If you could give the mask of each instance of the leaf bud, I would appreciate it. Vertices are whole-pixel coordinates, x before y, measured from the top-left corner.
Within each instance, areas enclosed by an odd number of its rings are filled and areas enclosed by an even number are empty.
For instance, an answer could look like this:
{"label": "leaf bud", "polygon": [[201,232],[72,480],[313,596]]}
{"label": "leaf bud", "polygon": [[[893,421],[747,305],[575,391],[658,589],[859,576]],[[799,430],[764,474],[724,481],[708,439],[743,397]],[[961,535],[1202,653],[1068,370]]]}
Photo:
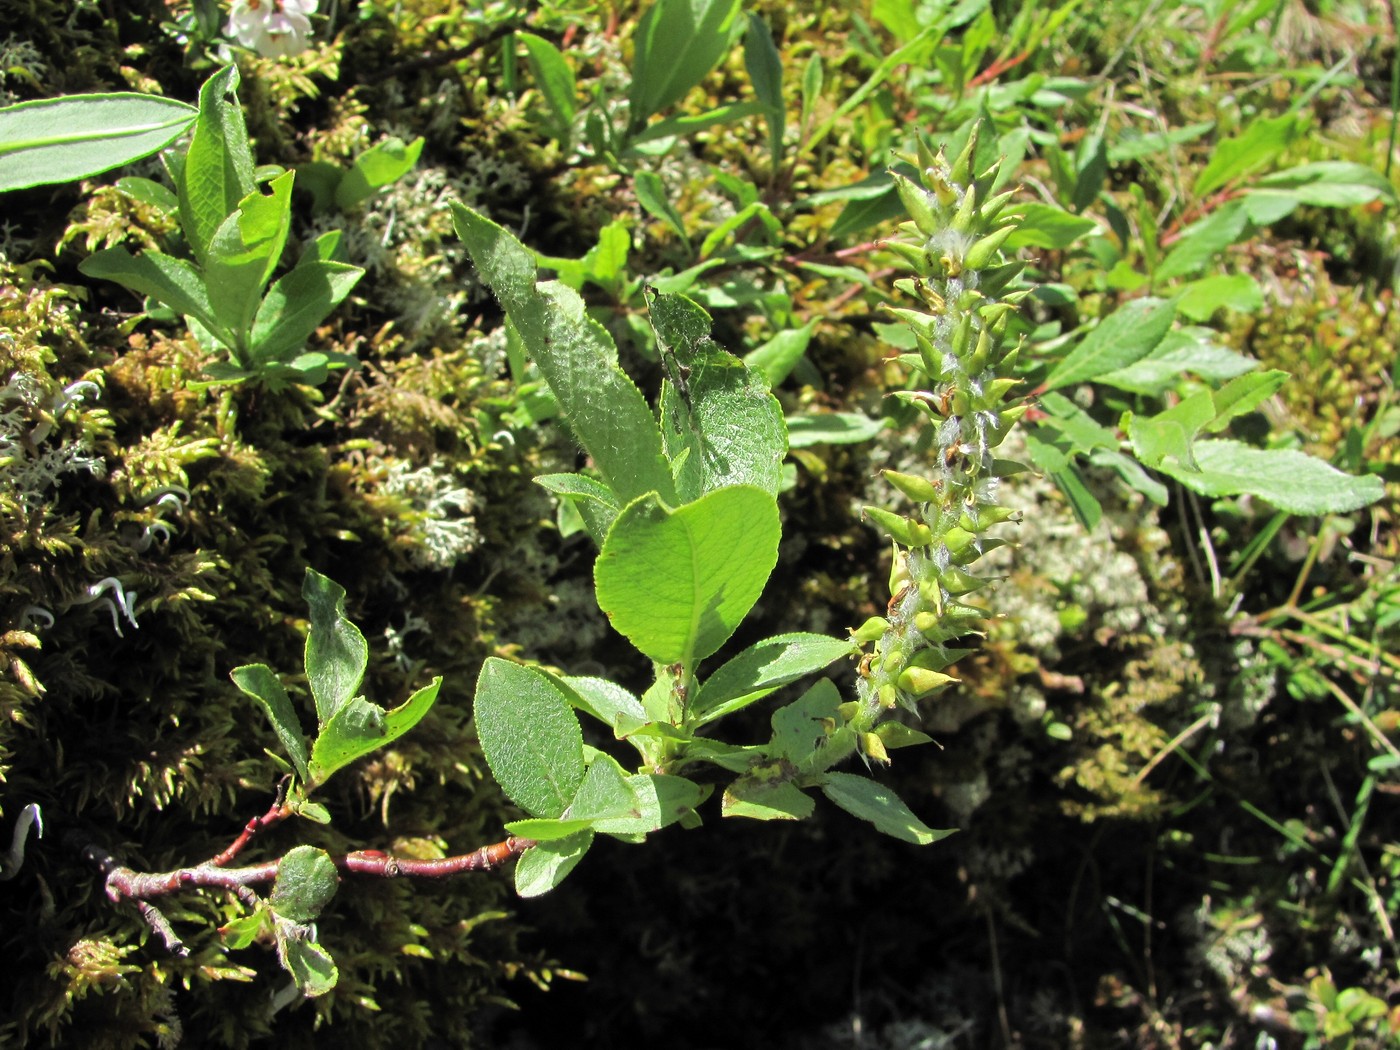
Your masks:
{"label": "leaf bud", "polygon": [[1014,226],[1008,225],[980,239],[969,248],[964,257],[964,264],[967,269],[980,270],[988,266],[994,259],[996,254],[1014,230]]}
{"label": "leaf bud", "polygon": [[967,185],[972,179],[972,169],[982,126],[980,120],[972,129],[964,147],[951,166],[948,177],[956,184]]}
{"label": "leaf bud", "polygon": [[889,621],[883,617],[871,616],[860,627],[851,631],[852,640],[863,644],[878,641],[890,627]]}
{"label": "leaf bud", "polygon": [[897,685],[904,691],[917,697],[924,697],[941,690],[958,680],[944,673],[915,666],[911,666],[902,671],[897,680]]}
{"label": "leaf bud", "polygon": [[904,516],[876,507],[867,506],[863,510],[864,515],[896,541],[908,547],[917,547],[929,544],[932,540],[932,532],[927,525]]}
{"label": "leaf bud", "polygon": [[939,482],[892,470],[886,469],[881,472],[886,480],[901,493],[914,501],[924,503],[934,501],[938,496]]}
{"label": "leaf bud", "polygon": [[906,211],[923,234],[927,236],[936,232],[942,225],[929,193],[898,172],[891,172],[899,197]]}
{"label": "leaf bud", "polygon": [[877,762],[888,765],[890,761],[885,745],[881,737],[873,732],[861,733],[859,739],[862,754]]}

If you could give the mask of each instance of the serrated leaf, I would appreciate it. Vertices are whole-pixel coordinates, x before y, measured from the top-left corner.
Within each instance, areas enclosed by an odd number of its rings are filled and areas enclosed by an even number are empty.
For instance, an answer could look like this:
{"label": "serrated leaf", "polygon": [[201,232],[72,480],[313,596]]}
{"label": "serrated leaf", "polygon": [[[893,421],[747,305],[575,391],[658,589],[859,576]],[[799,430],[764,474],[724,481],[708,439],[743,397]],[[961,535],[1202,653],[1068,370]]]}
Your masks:
{"label": "serrated leaf", "polygon": [[1195,442],[1194,453],[1199,470],[1194,471],[1165,462],[1159,468],[1192,490],[1208,496],[1254,495],[1289,513],[1308,515],[1348,512],[1369,505],[1384,496],[1384,485],[1379,477],[1347,475],[1323,461],[1294,450],[1260,450],[1236,441],[1209,440]]}
{"label": "serrated leaf", "polygon": [[663,385],[661,427],[666,454],[674,465],[677,496],[684,504],[725,486],[750,485],[777,496],[787,444],[782,410],[763,376],[710,340],[710,316],[685,296],[663,294],[649,288],[646,293],[652,327],[662,354],[670,356],[682,373],[674,378],[685,388],[683,392],[672,380]]}
{"label": "serrated leaf", "polygon": [[887,787],[862,776],[833,772],[827,774],[821,786],[823,792],[830,801],[854,816],[873,823],[878,830],[901,840],[921,845],[930,844],[954,833],[954,829],[936,830],[928,827]]}
{"label": "serrated leaf", "polygon": [[402,705],[388,711],[362,698],[355,698],[341,705],[328,722],[323,725],[312,747],[310,771],[314,783],[321,784],[335,772],[354,761],[392,742],[414,727],[429,711],[436,699],[442,680],[437,676],[427,685],[414,692]]}
{"label": "serrated leaf", "polygon": [[334,863],[326,851],[307,845],[301,845],[293,848],[283,856],[277,867],[277,875],[267,904],[278,914],[296,923],[313,922],[336,892],[340,880]]}
{"label": "serrated leaf", "polygon": [[714,652],[727,640],[760,595],[776,561],[780,529],[776,500],[768,493],[749,485],[719,489],[673,512],[652,495],[634,501],[622,511],[605,540],[594,570],[598,602],[616,629],[653,660],[666,664],[683,663],[688,667]]}
{"label": "serrated leaf", "polygon": [[534,817],[559,818],[572,801],[585,775],[582,735],[578,721],[571,709],[566,687],[544,672],[492,657],[485,661],[476,687],[474,713],[478,735],[493,775],[508,797]]}
{"label": "serrated leaf", "polygon": [[517,893],[524,898],[540,896],[556,887],[577,865],[593,842],[593,831],[584,831],[560,840],[543,842],[523,853],[516,865],[514,879]]}
{"label": "serrated leaf", "polygon": [[1128,302],[1101,321],[1052,369],[1045,382],[1046,390],[1077,384],[1123,368],[1149,355],[1168,333],[1175,315],[1175,304],[1171,301],[1147,298]]}
{"label": "serrated leaf", "polygon": [[368,646],[362,634],[345,614],[345,589],[308,566],[303,579],[302,596],[309,606],[310,628],[305,645],[305,665],[317,712],[318,725],[325,726],[341,706],[358,692],[368,661]]}
{"label": "serrated leaf", "polygon": [[692,702],[691,715],[694,724],[698,726],[743,708],[783,686],[855,652],[857,647],[849,640],[801,632],[775,636],[756,643],[735,656],[706,679]]}
{"label": "serrated leaf", "polygon": [[303,783],[309,780],[307,743],[294,708],[278,677],[266,665],[242,665],[230,672],[230,678],[239,689],[262,704],[284,749],[287,753]]}
{"label": "serrated leaf", "polygon": [[662,449],[661,434],[651,410],[638,388],[618,367],[616,346],[601,325],[590,318],[578,294],[556,283],[536,284],[535,258],[513,235],[471,210],[453,201],[454,223],[482,278],[502,304],[560,404],[576,437],[589,453],[600,476],[622,504],[653,491],[674,502],[674,485]]}
{"label": "serrated leaf", "polygon": [[79,95],[22,102],[0,109],[0,192],[87,178],[145,157],[167,146],[192,125],[198,112],[194,107],[174,100],[133,93],[116,93],[107,95]]}

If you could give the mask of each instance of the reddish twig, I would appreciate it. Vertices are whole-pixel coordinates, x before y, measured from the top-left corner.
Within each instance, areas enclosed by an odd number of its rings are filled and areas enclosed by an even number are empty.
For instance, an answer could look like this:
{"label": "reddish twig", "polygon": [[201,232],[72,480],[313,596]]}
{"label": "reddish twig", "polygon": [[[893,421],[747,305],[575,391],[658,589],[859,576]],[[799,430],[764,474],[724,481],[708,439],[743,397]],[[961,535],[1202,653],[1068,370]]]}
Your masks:
{"label": "reddish twig", "polygon": [[[108,899],[144,901],[192,888],[222,889],[235,892],[248,887],[273,882],[277,876],[280,859],[240,868],[221,867],[212,861],[198,865],[160,873],[142,873],[120,864],[95,847],[87,847],[87,853],[104,856],[110,865],[98,864],[106,875],[105,886]],[[339,870],[355,874],[382,877],[440,878],[468,872],[491,870],[535,845],[533,840],[510,837],[501,842],[485,846],[471,853],[429,861],[400,858],[374,850],[357,851],[332,859]]]}
{"label": "reddish twig", "polygon": [[240,835],[224,850],[207,862],[210,866],[223,867],[230,863],[257,833],[280,822],[292,814],[292,810],[283,803],[283,792],[279,792],[279,796],[266,813],[261,816],[250,819]]}

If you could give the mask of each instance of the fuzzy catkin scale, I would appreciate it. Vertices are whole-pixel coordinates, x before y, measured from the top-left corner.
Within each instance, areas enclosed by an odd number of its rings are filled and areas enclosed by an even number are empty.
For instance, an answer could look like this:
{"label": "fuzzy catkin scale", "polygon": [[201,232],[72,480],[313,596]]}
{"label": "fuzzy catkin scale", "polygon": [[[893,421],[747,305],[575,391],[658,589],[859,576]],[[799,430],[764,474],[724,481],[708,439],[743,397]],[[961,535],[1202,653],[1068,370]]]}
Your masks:
{"label": "fuzzy catkin scale", "polygon": [[994,457],[996,448],[1027,408],[1013,393],[1015,352],[1006,336],[1008,317],[1026,291],[1008,291],[1022,267],[1003,262],[1000,249],[1014,227],[1014,218],[1001,214],[1011,195],[991,196],[1000,164],[975,177],[976,132],[953,164],[920,148],[921,185],[895,173],[900,196],[913,221],[901,226],[901,239],[886,244],[915,274],[894,285],[915,303],[891,311],[914,330],[919,354],[909,356],[915,388],[899,395],[922,411],[934,431],[933,458],[923,476],[886,472],[887,480],[918,507],[909,515],[869,506],[865,514],[895,542],[888,611],[854,633],[872,646],[861,661],[854,729],[864,732],[897,704],[910,707],[955,681],[944,672],[959,656],[951,643],[976,632],[990,614],[971,597],[991,580],[970,570],[982,553],[1001,543],[987,531],[1015,516],[997,502],[998,477],[1017,468]]}

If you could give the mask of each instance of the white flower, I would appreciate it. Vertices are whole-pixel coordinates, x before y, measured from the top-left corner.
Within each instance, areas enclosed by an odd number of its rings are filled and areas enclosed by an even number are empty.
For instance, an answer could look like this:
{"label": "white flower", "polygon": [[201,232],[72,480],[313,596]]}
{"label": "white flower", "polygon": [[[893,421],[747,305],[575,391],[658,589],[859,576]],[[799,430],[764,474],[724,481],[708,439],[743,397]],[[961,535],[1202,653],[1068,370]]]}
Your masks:
{"label": "white flower", "polygon": [[310,15],[316,11],[317,0],[234,0],[225,32],[231,35],[243,46],[256,51],[264,57],[290,57],[305,49],[311,30]]}

